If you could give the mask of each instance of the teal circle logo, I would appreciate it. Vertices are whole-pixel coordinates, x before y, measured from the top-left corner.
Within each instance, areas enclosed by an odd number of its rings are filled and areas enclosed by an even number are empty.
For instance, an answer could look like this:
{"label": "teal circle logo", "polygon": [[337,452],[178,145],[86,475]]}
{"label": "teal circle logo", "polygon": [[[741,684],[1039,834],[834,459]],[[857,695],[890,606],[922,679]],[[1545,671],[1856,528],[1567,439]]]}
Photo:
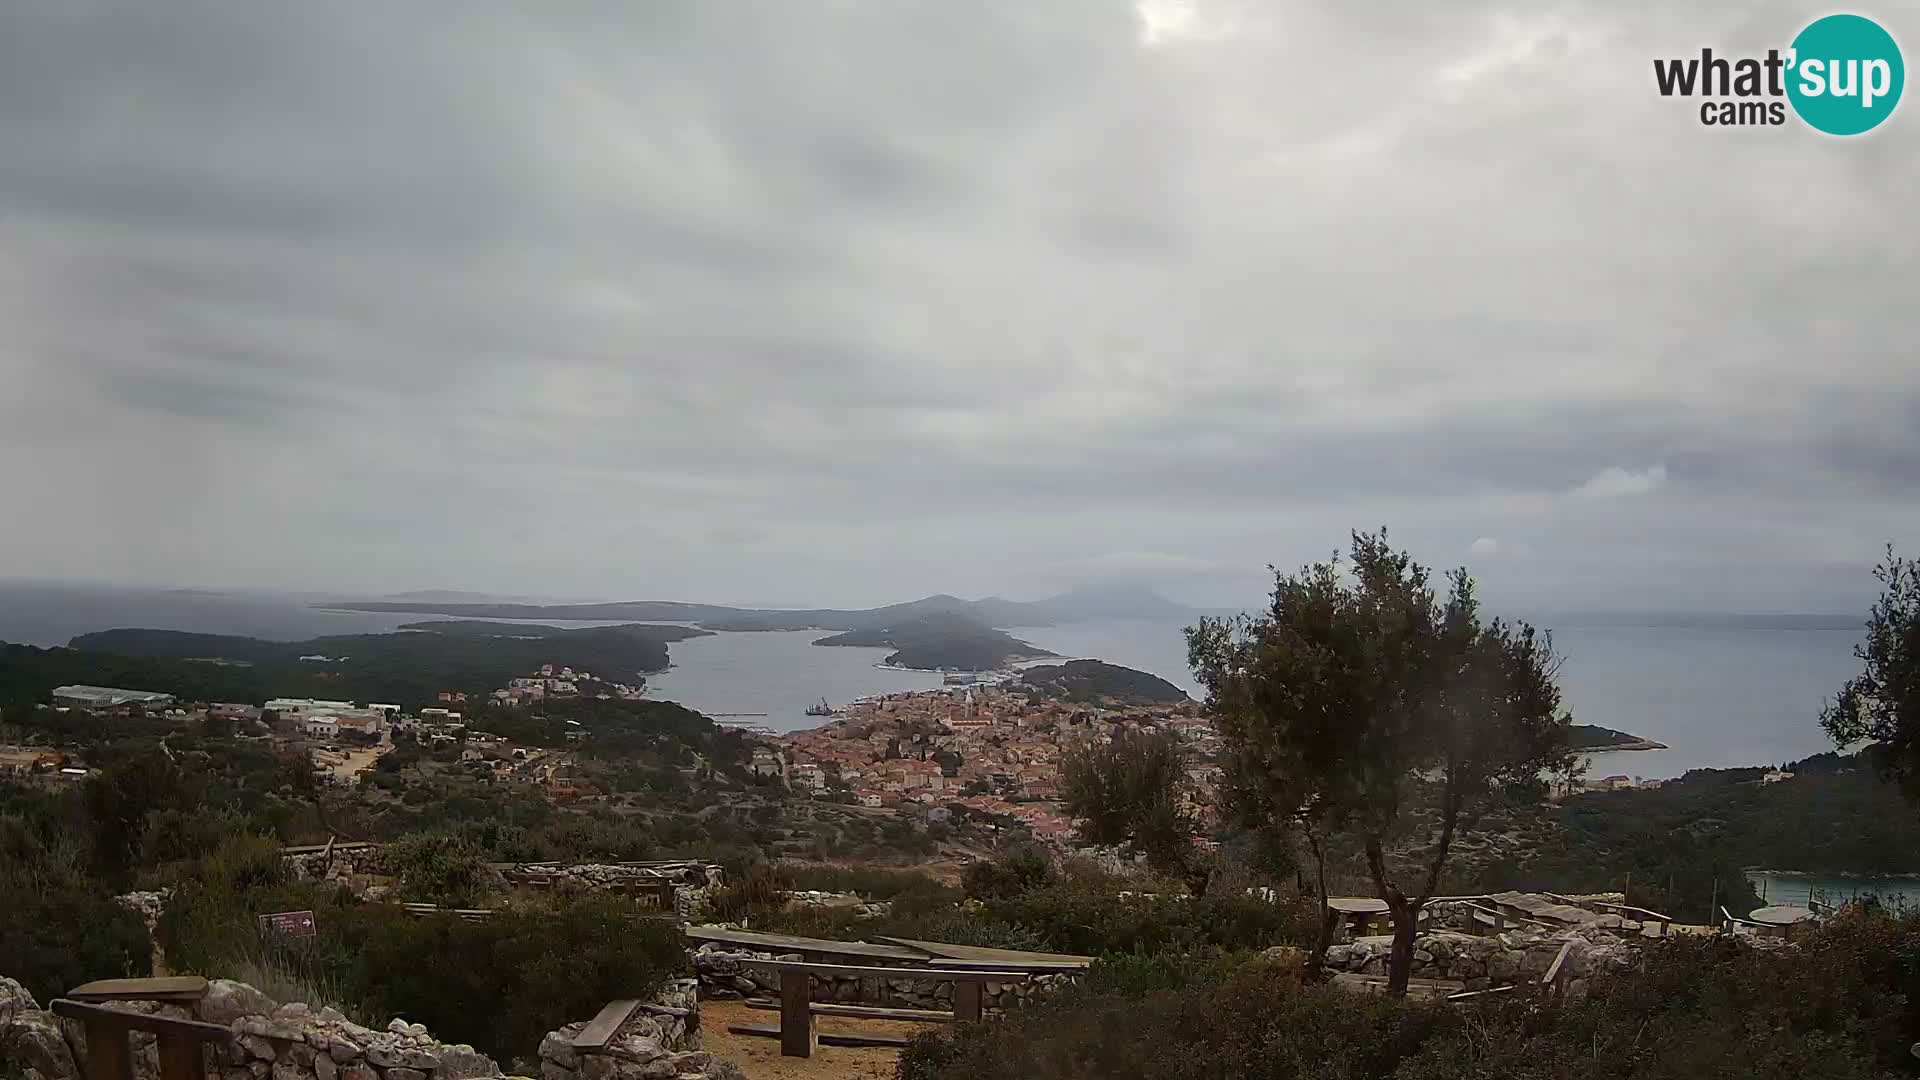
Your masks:
{"label": "teal circle logo", "polygon": [[1811,127],[1831,135],[1847,136],[1865,133],[1882,123],[1897,107],[1904,85],[1904,66],[1899,47],[1890,34],[1873,20],[1853,14],[1835,14],[1818,19],[1803,29],[1793,41],[1787,95],[1796,113]]}

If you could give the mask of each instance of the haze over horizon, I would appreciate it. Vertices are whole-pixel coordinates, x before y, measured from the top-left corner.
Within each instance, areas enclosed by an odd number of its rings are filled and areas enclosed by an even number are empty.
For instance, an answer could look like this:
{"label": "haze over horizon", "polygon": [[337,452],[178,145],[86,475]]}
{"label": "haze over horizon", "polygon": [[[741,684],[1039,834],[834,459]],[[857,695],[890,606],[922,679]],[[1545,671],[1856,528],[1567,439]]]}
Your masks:
{"label": "haze over horizon", "polygon": [[444,589],[791,607],[886,605],[935,593],[1033,600],[1078,584],[1138,584],[1202,609],[1258,604],[1271,578],[1384,523],[1423,562],[1472,568],[1498,608],[1864,612],[1882,546],[1920,549],[1920,382],[1913,355],[1920,105],[1856,140],[1788,128],[1709,130],[1652,88],[1651,57],[1781,46],[1812,12],[1778,3],[1360,8],[1206,0],[1006,2],[864,9],[712,3],[586,8],[28,4],[0,15],[0,452],[6,456],[0,566],[12,578],[369,594]]}

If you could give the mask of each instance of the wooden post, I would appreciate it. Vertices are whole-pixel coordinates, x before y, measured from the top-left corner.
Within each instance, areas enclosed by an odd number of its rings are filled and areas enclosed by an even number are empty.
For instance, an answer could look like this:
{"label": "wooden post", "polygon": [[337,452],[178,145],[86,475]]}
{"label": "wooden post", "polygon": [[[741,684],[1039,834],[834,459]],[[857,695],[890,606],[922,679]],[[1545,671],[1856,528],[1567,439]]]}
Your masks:
{"label": "wooden post", "polygon": [[981,1020],[983,1012],[984,982],[978,981],[956,981],[953,985],[954,1014],[959,1022],[976,1022]]}
{"label": "wooden post", "polygon": [[87,1036],[87,1080],[132,1080],[131,1056],[127,1029],[102,1019],[89,1016],[82,1022]]}
{"label": "wooden post", "polygon": [[817,1044],[815,1021],[810,1008],[810,975],[803,971],[782,971],[780,975],[781,995],[781,1052],[783,1056],[809,1058]]}
{"label": "wooden post", "polygon": [[206,1073],[203,1045],[199,1039],[189,1034],[170,1033],[160,1035],[157,1040],[161,1080],[203,1080]]}

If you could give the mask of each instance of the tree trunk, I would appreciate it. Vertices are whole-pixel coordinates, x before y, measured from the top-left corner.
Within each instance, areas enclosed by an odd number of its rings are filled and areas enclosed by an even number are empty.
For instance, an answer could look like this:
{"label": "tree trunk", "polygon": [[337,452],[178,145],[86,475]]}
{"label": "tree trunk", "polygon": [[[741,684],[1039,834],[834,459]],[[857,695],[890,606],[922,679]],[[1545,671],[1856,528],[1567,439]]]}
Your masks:
{"label": "tree trunk", "polygon": [[1398,886],[1387,880],[1381,839],[1378,834],[1368,833],[1366,840],[1366,852],[1369,869],[1380,897],[1388,906],[1393,924],[1393,943],[1388,966],[1388,994],[1404,997],[1411,976],[1418,911],[1426,896],[1412,902]]}
{"label": "tree trunk", "polygon": [[1322,977],[1326,954],[1331,945],[1336,925],[1336,914],[1331,908],[1329,902],[1324,851],[1318,843],[1316,834],[1309,828],[1306,833],[1310,848],[1315,858],[1317,874],[1317,886],[1319,913],[1319,934],[1308,964],[1308,976],[1316,981]]}
{"label": "tree trunk", "polygon": [[[1415,943],[1418,927],[1418,905],[1410,902],[1403,896],[1399,896],[1396,904],[1394,896],[1389,896],[1389,905],[1393,920],[1393,940],[1389,959],[1387,992],[1394,996],[1405,996],[1409,985],[1414,958]],[[1397,895],[1399,891],[1394,888],[1393,893]]]}

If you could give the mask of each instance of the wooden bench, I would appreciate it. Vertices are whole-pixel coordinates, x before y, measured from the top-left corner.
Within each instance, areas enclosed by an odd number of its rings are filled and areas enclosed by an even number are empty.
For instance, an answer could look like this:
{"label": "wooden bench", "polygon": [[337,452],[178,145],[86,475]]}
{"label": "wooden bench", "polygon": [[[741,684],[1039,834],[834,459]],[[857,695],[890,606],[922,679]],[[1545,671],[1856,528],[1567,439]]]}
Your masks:
{"label": "wooden bench", "polygon": [[[54,1015],[80,1023],[86,1032],[86,1080],[134,1080],[129,1034],[135,1031],[149,1032],[157,1037],[160,1080],[204,1080],[206,1073],[205,1044],[226,1042],[232,1038],[232,1031],[219,1025],[121,1011],[61,997],[49,1005]],[[135,1000],[119,997],[102,1000]],[[115,980],[134,983],[142,980]]]}
{"label": "wooden bench", "polygon": [[[810,1011],[816,1016],[834,1016],[851,1018],[889,1020],[920,1023],[951,1023],[957,1020],[956,1014],[950,1011],[815,1002],[810,1004]],[[748,999],[743,1003],[750,1009],[766,1011],[778,1011],[783,1007],[781,1002],[768,999]]]}
{"label": "wooden bench", "polygon": [[780,973],[780,1026],[775,1028],[752,1025],[730,1025],[732,1033],[780,1038],[782,1056],[809,1058],[816,1045],[904,1045],[904,1040],[886,1037],[854,1043],[844,1041],[853,1036],[818,1036],[810,984],[813,975],[887,979],[909,979],[952,983],[955,1021],[979,1021],[983,1012],[984,990],[986,983],[1021,983],[1032,978],[1027,972],[923,967],[881,967],[824,964],[794,961],[744,960],[741,965]]}
{"label": "wooden bench", "polygon": [[154,1001],[172,1003],[190,1003],[200,1001],[209,990],[208,980],[198,976],[115,979],[93,981],[71,989],[66,996],[70,1000],[86,1003],[96,1003],[112,1001]]}

